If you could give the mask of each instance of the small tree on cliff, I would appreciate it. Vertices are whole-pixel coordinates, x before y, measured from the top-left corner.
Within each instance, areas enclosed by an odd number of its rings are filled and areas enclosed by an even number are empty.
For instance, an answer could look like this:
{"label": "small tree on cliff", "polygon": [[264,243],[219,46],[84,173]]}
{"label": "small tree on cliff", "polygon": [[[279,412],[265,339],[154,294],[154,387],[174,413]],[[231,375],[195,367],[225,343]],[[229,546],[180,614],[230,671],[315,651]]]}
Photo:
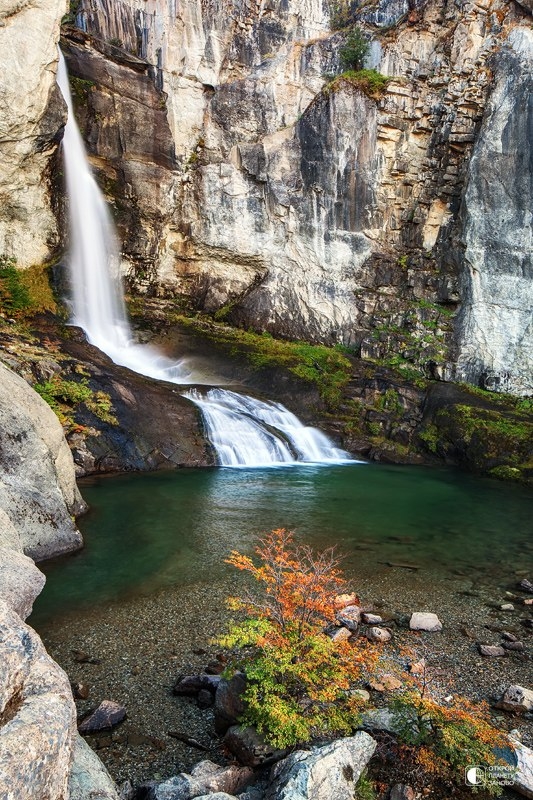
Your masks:
{"label": "small tree on cliff", "polygon": [[369,44],[361,30],[355,26],[350,31],[346,37],[345,41],[340,50],[340,57],[341,65],[344,70],[353,70],[357,71],[364,68],[365,61],[369,52]]}

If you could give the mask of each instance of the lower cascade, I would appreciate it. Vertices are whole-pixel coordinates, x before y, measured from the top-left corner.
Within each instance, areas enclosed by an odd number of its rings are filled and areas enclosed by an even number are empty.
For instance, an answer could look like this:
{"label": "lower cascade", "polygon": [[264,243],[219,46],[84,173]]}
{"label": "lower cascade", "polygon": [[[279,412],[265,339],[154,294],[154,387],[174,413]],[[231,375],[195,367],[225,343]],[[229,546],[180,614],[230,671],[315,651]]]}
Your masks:
{"label": "lower cascade", "polygon": [[[92,175],[80,132],[75,120],[65,60],[59,53],[58,83],[68,108],[68,116],[63,143],[63,149],[69,206],[71,244],[69,261],[72,286],[72,302],[73,322],[84,330],[89,341],[109,356],[114,362],[145,376],[177,384],[201,383],[199,378],[185,361],[172,361],[151,347],[135,343],[126,312],[119,271],[120,259],[115,232],[105,201]],[[337,463],[351,461],[349,454],[335,447],[328,437],[316,429],[305,426],[281,404],[267,402],[216,387],[203,395],[197,390],[191,390],[182,395],[197,405],[202,412],[208,436],[216,453],[219,466],[270,466],[300,462],[313,463]]]}
{"label": "lower cascade", "polygon": [[303,425],[298,418],[280,403],[267,402],[216,387],[203,395],[195,389],[183,394],[201,409],[210,441],[216,452],[220,466],[261,466],[278,465],[298,462],[315,463],[340,463],[351,460],[349,454],[333,445],[326,435],[314,428]]}

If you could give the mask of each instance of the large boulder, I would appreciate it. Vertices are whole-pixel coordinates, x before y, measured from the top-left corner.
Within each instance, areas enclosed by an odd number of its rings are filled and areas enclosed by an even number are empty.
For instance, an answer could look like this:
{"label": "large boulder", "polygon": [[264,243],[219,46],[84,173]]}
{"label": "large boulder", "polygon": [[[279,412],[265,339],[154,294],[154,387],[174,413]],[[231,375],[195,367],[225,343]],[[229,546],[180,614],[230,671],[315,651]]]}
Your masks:
{"label": "large boulder", "polygon": [[0,138],[2,149],[0,164],[0,252],[17,258],[20,265],[27,266],[45,261],[49,257],[51,248],[58,243],[57,222],[51,207],[48,173],[51,157],[57,145],[66,110],[55,85],[55,73],[53,66],[56,60],[61,18],[65,14],[68,4],[65,0],[50,0],[35,2],[24,0],[3,0],[0,4],[0,49],[2,61],[2,79],[0,87]]}
{"label": "large boulder", "polygon": [[308,751],[296,751],[275,766],[272,772],[272,782],[267,794],[267,800],[344,800],[353,800],[356,785],[363,770],[376,749],[376,741],[366,732],[358,732],[355,736],[338,740],[329,745]]}
{"label": "large boulder", "polygon": [[47,654],[38,635],[4,602],[0,603],[0,785],[3,789],[2,800],[35,800],[41,798],[48,800],[62,800],[66,797],[71,757],[72,743],[76,730],[76,712],[67,676]]}
{"label": "large boulder", "polygon": [[18,532],[24,553],[37,561],[82,547],[82,538],[73,521],[73,516],[82,512],[86,507],[76,486],[73,460],[58,419],[41,397],[20,377],[0,362],[0,507]]}
{"label": "large boulder", "polygon": [[233,795],[241,791],[251,779],[253,774],[250,769],[233,765],[226,767],[220,766],[208,760],[204,760],[195,765],[190,774],[183,773],[152,787],[149,793],[150,800],[188,800],[213,793],[227,793]]}
{"label": "large boulder", "polygon": [[119,800],[118,792],[107,770],[100,760],[81,736],[76,736],[71,769],[69,780],[69,800]]}

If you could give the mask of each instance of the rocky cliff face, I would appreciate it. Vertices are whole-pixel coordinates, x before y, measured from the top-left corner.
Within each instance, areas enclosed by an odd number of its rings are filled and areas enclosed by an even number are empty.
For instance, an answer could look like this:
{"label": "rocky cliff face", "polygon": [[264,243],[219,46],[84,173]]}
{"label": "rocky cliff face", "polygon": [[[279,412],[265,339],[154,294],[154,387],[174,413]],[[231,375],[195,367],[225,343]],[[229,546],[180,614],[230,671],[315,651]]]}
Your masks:
{"label": "rocky cliff face", "polygon": [[27,266],[45,261],[58,243],[57,223],[50,204],[50,162],[61,136],[61,129],[64,122],[64,105],[55,86],[55,68],[60,22],[67,5],[65,0],[3,0],[0,4],[0,50],[2,54],[2,82],[0,93],[0,253],[16,257],[20,266]]}
{"label": "rocky cliff face", "polygon": [[520,231],[529,221],[531,173],[526,96],[531,86],[528,6],[502,1],[429,0],[425,3],[378,2],[352,12],[352,18],[372,40],[369,62],[390,79],[382,97],[368,98],[356,80],[327,78],[339,70],[340,33],[331,32],[328,3],[319,0],[210,2],[81,1],[66,47],[90,151],[116,210],[132,282],[141,290],[172,297],[236,322],[278,334],[352,346],[362,356],[387,362],[396,357],[441,377],[455,377],[527,395],[531,341],[529,289],[532,267]]}
{"label": "rocky cliff face", "polygon": [[0,484],[0,776],[1,796],[7,800],[65,800],[70,797],[80,800],[96,796],[110,800],[119,800],[109,776],[97,759],[79,739],[76,727],[76,712],[68,677],[47,653],[38,635],[24,622],[46,579],[25,552],[41,558],[50,557],[81,546],[81,537],[70,517],[84,506],[75,484],[73,460],[57,418],[25,381],[0,364],[0,462],[2,469]]}

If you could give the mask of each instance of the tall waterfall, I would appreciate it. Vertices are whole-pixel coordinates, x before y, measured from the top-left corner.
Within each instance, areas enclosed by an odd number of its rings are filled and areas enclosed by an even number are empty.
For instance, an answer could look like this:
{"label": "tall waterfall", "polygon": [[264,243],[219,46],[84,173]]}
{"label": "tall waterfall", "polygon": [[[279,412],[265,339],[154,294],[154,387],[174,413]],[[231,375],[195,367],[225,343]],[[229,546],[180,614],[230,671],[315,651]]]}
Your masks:
{"label": "tall waterfall", "polygon": [[63,150],[67,189],[69,201],[70,243],[69,263],[72,291],[72,322],[84,330],[90,342],[108,355],[116,363],[152,378],[174,382],[191,382],[191,373],[183,362],[170,361],[151,347],[139,345],[134,342],[125,307],[120,272],[120,254],[113,223],[103,196],[91,172],[82,138],[75,119],[65,60],[60,51],[57,81],[68,108],[68,117],[63,140]]}
{"label": "tall waterfall", "polygon": [[[171,361],[153,348],[134,342],[126,312],[120,274],[120,255],[113,224],[104,199],[92,175],[81,135],[75,120],[65,60],[59,53],[58,84],[68,107],[68,117],[63,140],[63,149],[69,206],[70,230],[70,248],[69,261],[72,290],[73,323],[83,328],[90,342],[108,355],[115,362],[145,376],[178,384],[201,382],[184,361]],[[183,394],[201,409],[209,438],[221,466],[267,466],[300,462],[329,463],[351,460],[349,454],[335,447],[325,435],[318,430],[305,426],[281,404],[265,402],[216,387],[203,395],[196,389]]]}

